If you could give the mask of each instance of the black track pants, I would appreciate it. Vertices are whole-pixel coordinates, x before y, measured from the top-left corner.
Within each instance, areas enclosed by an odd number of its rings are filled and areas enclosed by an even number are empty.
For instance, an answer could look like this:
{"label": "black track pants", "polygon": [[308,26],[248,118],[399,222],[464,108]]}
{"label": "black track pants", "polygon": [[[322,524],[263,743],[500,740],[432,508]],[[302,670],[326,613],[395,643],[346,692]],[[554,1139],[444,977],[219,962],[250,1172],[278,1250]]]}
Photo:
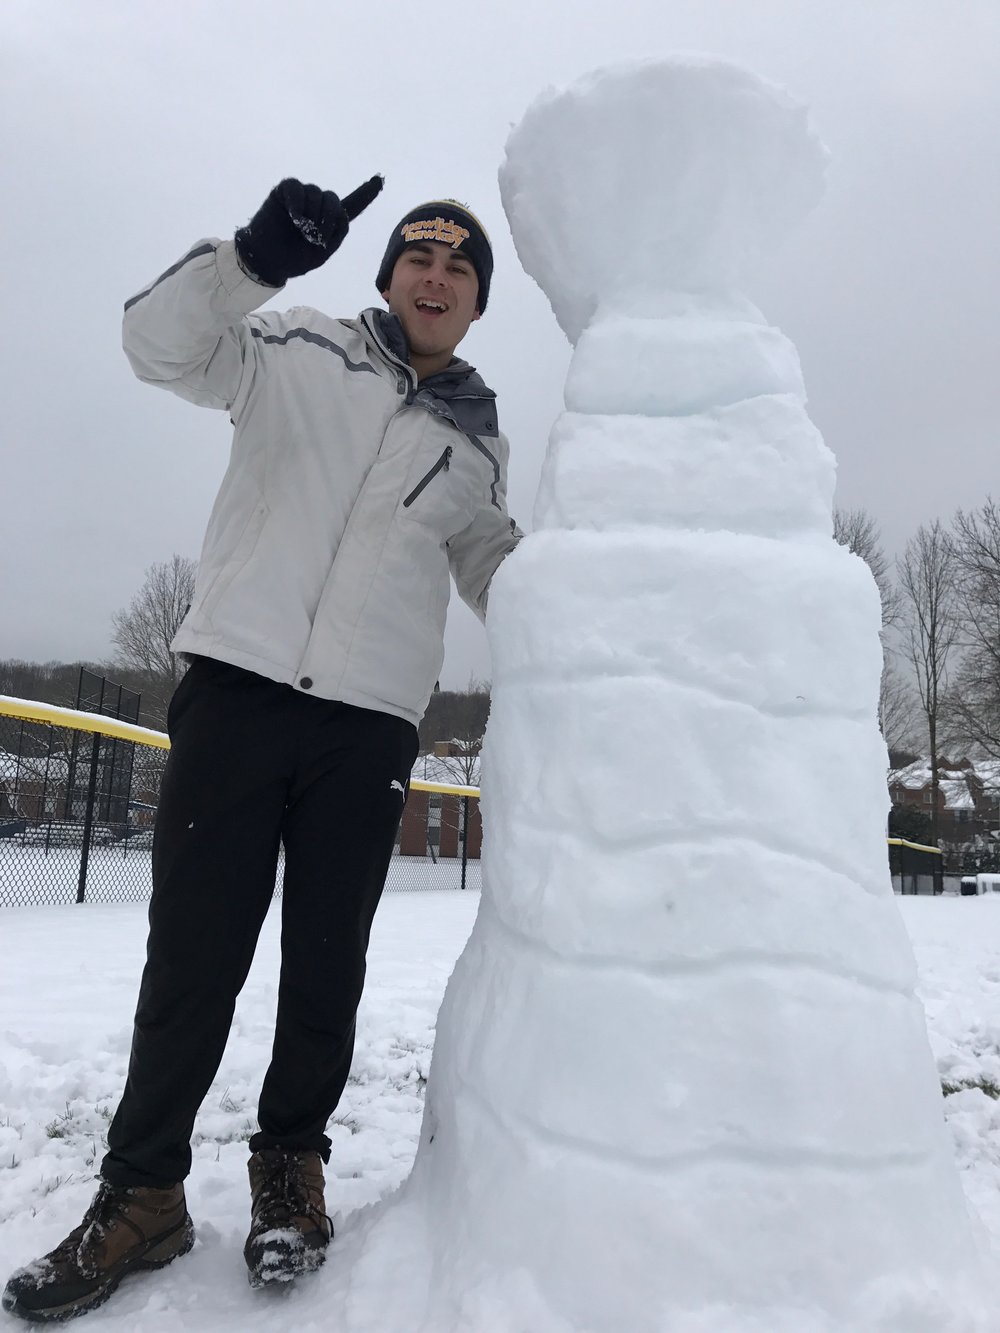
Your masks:
{"label": "black track pants", "polygon": [[196,658],[170,703],[169,724],[172,745],[164,775],[154,837],[150,930],[125,1093],[110,1128],[102,1175],[116,1184],[168,1184],[185,1178],[191,1166],[190,1141],[195,1115],[219,1067],[239,994],[247,975],[273,890],[279,847],[284,844],[280,982],[272,1059],[263,1083],[252,1151],[276,1145],[330,1152],[324,1129],[342,1093],[350,1068],[371,923],[386,877],[411,768],[418,748],[416,728],[399,717],[314,698],[222,662]]}

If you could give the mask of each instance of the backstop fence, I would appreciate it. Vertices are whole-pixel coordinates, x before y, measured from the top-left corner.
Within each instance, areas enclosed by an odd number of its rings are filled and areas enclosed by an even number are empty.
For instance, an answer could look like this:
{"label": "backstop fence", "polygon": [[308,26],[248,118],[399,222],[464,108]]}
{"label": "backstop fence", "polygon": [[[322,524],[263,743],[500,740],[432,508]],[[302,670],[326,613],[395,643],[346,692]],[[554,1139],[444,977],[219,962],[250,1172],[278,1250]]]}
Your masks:
{"label": "backstop fence", "polygon": [[[0,696],[0,907],[32,905],[143,900],[150,895],[153,828],[169,737],[115,717]],[[412,779],[386,886],[387,891],[480,888],[481,826],[477,787]],[[897,838],[889,838],[889,858],[894,890],[903,894],[941,894],[944,885],[941,850]],[[276,892],[280,892],[283,865],[279,862]]]}
{"label": "backstop fence", "polygon": [[[168,736],[113,717],[0,695],[0,907],[93,902],[108,903],[149,898],[153,828],[169,741]],[[480,888],[481,827],[476,787],[412,780],[386,886],[387,891]],[[276,891],[280,893],[283,866],[279,862]]]}
{"label": "backstop fence", "polygon": [[939,848],[919,844],[900,838],[888,838],[889,858],[894,890],[902,895],[939,895],[944,891],[943,854]]}

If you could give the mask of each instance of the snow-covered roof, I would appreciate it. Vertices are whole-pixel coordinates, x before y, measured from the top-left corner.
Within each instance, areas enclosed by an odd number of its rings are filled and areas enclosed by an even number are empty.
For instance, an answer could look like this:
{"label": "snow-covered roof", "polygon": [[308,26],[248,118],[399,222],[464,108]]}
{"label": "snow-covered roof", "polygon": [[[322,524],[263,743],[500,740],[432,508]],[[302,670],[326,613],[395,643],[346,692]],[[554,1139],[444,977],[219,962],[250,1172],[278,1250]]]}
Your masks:
{"label": "snow-covered roof", "polygon": [[11,782],[40,781],[46,778],[50,781],[65,779],[68,771],[68,762],[60,756],[38,756],[34,757],[14,754],[0,749],[0,779]]}
{"label": "snow-covered roof", "polygon": [[[1000,794],[1000,761],[990,760],[964,761],[961,766],[942,761],[939,765],[939,784],[946,810],[971,810],[975,808],[974,782],[978,781],[986,792]],[[921,758],[906,766],[889,772],[889,787],[899,786],[909,791],[920,791],[930,786],[932,778],[929,758]]]}
{"label": "snow-covered roof", "polygon": [[908,790],[920,790],[931,782],[931,772],[929,762],[922,759],[918,759],[909,765],[900,769],[890,770],[889,777],[889,785],[899,785]]}
{"label": "snow-covered roof", "polygon": [[966,778],[947,779],[940,780],[939,785],[946,810],[973,810],[976,806]]}
{"label": "snow-covered roof", "polygon": [[430,753],[418,755],[410,776],[418,780],[432,782],[479,786],[480,760],[479,755],[468,757],[464,756],[442,757]]}

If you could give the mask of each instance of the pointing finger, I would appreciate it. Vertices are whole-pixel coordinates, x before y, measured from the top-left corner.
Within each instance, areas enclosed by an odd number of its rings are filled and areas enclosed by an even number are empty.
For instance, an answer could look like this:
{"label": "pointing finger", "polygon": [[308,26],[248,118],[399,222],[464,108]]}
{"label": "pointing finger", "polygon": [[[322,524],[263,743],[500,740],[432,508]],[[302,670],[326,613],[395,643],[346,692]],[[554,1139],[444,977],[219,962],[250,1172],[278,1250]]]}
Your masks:
{"label": "pointing finger", "polygon": [[341,200],[342,204],[349,219],[353,221],[377,196],[382,190],[384,183],[384,178],[378,173]]}

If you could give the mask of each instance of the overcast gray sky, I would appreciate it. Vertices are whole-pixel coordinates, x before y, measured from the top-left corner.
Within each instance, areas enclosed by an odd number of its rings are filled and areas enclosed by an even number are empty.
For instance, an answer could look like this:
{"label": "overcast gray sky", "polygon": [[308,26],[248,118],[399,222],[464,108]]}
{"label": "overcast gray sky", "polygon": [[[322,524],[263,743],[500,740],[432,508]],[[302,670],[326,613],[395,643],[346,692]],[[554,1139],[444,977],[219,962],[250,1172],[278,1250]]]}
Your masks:
{"label": "overcast gray sky", "polygon": [[[110,654],[110,615],[128,602],[148,566],[177,552],[195,556],[228,452],[229,421],[135,382],[120,349],[121,304],[204,235],[231,235],[281,177],[292,174],[344,193],[378,170],[387,186],[326,267],[289,285],[284,301],[347,316],[376,301],[374,275],[392,223],[417,201],[443,194],[467,200],[491,230],[497,260],[488,313],[461,348],[499,393],[501,422],[511,439],[510,509],[527,527],[549,428],[559,409],[569,350],[541,293],[517,266],[495,178],[508,132],[539,91],[611,62],[693,49],[740,60],[807,103],[832,156],[827,199],[748,293],[800,348],[813,416],[839,460],[838,503],[870,509],[890,551],[899,549],[918,524],[1000,494],[998,413],[1000,273],[1000,2],[991,0],[470,0],[466,6],[246,0],[3,0],[0,4],[0,107],[4,152],[0,245],[4,274],[0,448],[4,569],[0,585],[0,657],[100,659]],[[484,633],[455,597],[443,684],[457,687],[489,671]]]}

